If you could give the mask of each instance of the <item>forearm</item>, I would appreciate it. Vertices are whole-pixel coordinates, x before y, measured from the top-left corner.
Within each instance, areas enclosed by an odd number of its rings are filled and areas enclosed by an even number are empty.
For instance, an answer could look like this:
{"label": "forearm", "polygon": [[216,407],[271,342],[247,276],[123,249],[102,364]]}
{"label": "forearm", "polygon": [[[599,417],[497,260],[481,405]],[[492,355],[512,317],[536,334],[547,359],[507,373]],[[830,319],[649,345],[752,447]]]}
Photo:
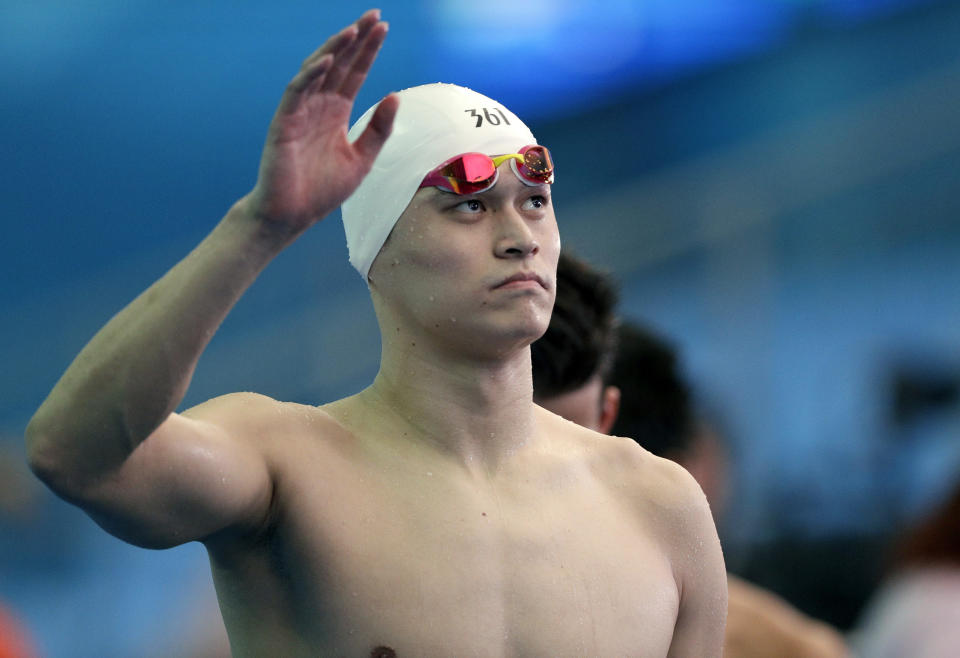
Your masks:
{"label": "forearm", "polygon": [[[232,208],[216,228],[193,252],[114,318],[83,349],[34,416],[27,429],[28,458],[35,472],[65,496],[83,485],[102,481],[119,468],[151,433],[159,439],[142,447],[166,446],[165,437],[187,433],[209,434],[210,427],[169,416],[183,398],[199,356],[229,310],[269,261],[293,239],[342,204],[357,188],[390,134],[399,99],[391,94],[382,100],[360,136],[348,141],[348,121],[354,98],[386,36],[387,26],[373,9],[332,37],[306,60],[286,88],[269,127],[254,189]],[[157,432],[169,417],[173,434]],[[196,445],[189,440],[175,443],[181,448]],[[151,463],[164,464],[164,459],[153,454]]]}
{"label": "forearm", "polygon": [[69,477],[77,479],[100,476],[118,465],[171,414],[184,396],[201,353],[230,309],[271,259],[295,237],[253,217],[242,199],[191,253],[107,323],[81,351],[33,417],[27,429],[27,448],[32,465],[39,472],[68,470]]}

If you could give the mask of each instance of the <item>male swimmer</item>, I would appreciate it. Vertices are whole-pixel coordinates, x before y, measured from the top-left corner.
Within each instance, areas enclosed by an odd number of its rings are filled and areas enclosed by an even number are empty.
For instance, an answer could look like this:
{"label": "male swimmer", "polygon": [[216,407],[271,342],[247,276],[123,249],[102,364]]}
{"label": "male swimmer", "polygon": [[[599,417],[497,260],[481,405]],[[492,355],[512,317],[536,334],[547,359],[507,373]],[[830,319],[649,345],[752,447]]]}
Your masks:
{"label": "male swimmer", "polygon": [[[548,327],[560,241],[551,201],[552,157],[515,115],[491,99],[453,85],[425,85],[387,96],[346,131],[352,103],[387,33],[374,9],[326,41],[287,86],[269,130],[256,183],[194,250],[106,325],[80,353],[31,420],[26,437],[32,469],[58,494],[85,509],[103,528],[128,542],[157,549],[200,540],[206,547],[233,653],[238,656],[720,656],[726,606],[724,563],[707,504],[695,482],[679,467],[651,458],[631,441],[613,439],[574,425],[532,404],[530,346]],[[370,387],[351,397],[317,407],[286,403],[251,393],[235,393],[175,414],[202,350],[232,306],[272,258],[341,203],[351,262],[367,281],[382,334],[382,366]]]}

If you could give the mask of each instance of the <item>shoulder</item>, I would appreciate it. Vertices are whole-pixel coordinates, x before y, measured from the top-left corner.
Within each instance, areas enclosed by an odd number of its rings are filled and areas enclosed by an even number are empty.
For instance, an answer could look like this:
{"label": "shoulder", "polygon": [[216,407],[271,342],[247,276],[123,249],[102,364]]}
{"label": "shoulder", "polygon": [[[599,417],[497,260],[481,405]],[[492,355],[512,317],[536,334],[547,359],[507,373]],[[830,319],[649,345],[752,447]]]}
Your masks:
{"label": "shoulder", "polygon": [[700,486],[690,473],[677,463],[654,455],[631,439],[611,436],[598,444],[599,448],[592,464],[595,474],[608,484],[614,497],[621,499],[633,516],[663,547],[670,558],[679,581],[708,579],[725,592],[726,586],[722,554],[713,517],[707,500]]}
{"label": "shoulder", "polygon": [[659,457],[646,450],[631,438],[609,436],[602,444],[593,463],[595,471],[609,482],[616,485],[637,504],[656,517],[670,522],[679,515],[689,519],[691,513],[696,518],[704,516],[712,520],[707,501],[699,485],[686,469],[673,461]]}
{"label": "shoulder", "polygon": [[212,398],[185,411],[183,415],[193,418],[208,420],[228,420],[241,415],[244,419],[281,407],[284,403],[262,394],[250,392],[236,392]]}
{"label": "shoulder", "polygon": [[652,515],[666,519],[694,512],[701,516],[705,514],[712,527],[712,519],[706,499],[698,483],[683,467],[672,461],[658,457],[645,449],[632,439],[602,434],[572,423],[548,411],[541,409],[541,422],[548,432],[550,440],[560,442],[563,452],[581,461],[593,478],[609,489],[615,497],[625,500],[646,516]]}
{"label": "shoulder", "polygon": [[842,658],[849,653],[841,634],[826,624],[807,616],[773,593],[734,576],[728,576],[728,612],[725,639],[725,649],[732,655],[743,655],[761,646],[769,655],[785,655],[822,656],[826,658]]}
{"label": "shoulder", "polygon": [[269,469],[275,475],[297,462],[298,455],[310,454],[322,459],[333,446],[341,444],[345,433],[341,424],[323,408],[291,402],[280,401],[262,394],[247,392],[239,392],[216,397],[183,412],[184,417],[207,428],[208,433],[219,438],[222,443],[232,444],[234,448],[265,459]]}
{"label": "shoulder", "polygon": [[182,413],[185,417],[218,425],[226,429],[242,429],[244,433],[268,431],[276,432],[285,428],[295,428],[306,424],[315,425],[317,421],[334,423],[333,419],[321,408],[297,403],[280,401],[262,394],[250,392],[237,392],[216,397],[195,406]]}

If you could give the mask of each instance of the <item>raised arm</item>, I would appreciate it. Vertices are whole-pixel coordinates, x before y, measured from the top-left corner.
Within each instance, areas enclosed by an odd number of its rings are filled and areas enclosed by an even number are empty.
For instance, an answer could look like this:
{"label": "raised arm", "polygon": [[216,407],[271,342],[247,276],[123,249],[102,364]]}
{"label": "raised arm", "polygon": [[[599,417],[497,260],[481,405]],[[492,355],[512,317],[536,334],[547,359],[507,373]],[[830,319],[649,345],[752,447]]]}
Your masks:
{"label": "raised arm", "polygon": [[148,546],[168,546],[205,537],[231,526],[254,526],[267,514],[272,486],[267,460],[250,438],[265,401],[255,395],[227,396],[180,415],[173,412],[184,396],[199,356],[230,309],[272,258],[299,235],[338,206],[359,185],[390,132],[397,105],[396,96],[384,98],[365,132],[352,144],[347,139],[347,125],[353,101],[385,37],[388,28],[374,9],[335,35],[307,59],[286,88],[269,129],[254,189],[239,201],[191,253],[105,325],[75,359],[28,424],[26,438],[30,466],[56,493],[86,509],[106,529],[126,540]]}

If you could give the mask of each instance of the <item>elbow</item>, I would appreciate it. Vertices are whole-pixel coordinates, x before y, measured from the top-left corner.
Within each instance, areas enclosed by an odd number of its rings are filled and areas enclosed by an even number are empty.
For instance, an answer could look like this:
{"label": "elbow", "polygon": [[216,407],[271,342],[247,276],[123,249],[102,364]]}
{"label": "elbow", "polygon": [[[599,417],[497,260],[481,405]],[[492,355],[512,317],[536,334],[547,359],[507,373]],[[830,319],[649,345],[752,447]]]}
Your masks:
{"label": "elbow", "polygon": [[129,453],[123,446],[109,440],[110,433],[103,430],[93,431],[90,422],[74,422],[63,414],[50,412],[41,407],[28,424],[25,431],[26,463],[37,478],[57,495],[71,503],[78,504],[90,499],[106,478],[120,466]]}
{"label": "elbow", "polygon": [[57,458],[56,441],[52,440],[51,433],[38,412],[29,422],[25,431],[25,443],[27,462],[32,472],[41,480],[49,485],[51,480],[55,479],[55,475],[58,470],[57,465]]}
{"label": "elbow", "polygon": [[36,477],[57,494],[63,497],[70,497],[71,482],[76,480],[76,474],[71,472],[66,454],[69,444],[51,427],[51,423],[43,418],[40,411],[29,422],[25,431],[25,441],[27,464]]}

